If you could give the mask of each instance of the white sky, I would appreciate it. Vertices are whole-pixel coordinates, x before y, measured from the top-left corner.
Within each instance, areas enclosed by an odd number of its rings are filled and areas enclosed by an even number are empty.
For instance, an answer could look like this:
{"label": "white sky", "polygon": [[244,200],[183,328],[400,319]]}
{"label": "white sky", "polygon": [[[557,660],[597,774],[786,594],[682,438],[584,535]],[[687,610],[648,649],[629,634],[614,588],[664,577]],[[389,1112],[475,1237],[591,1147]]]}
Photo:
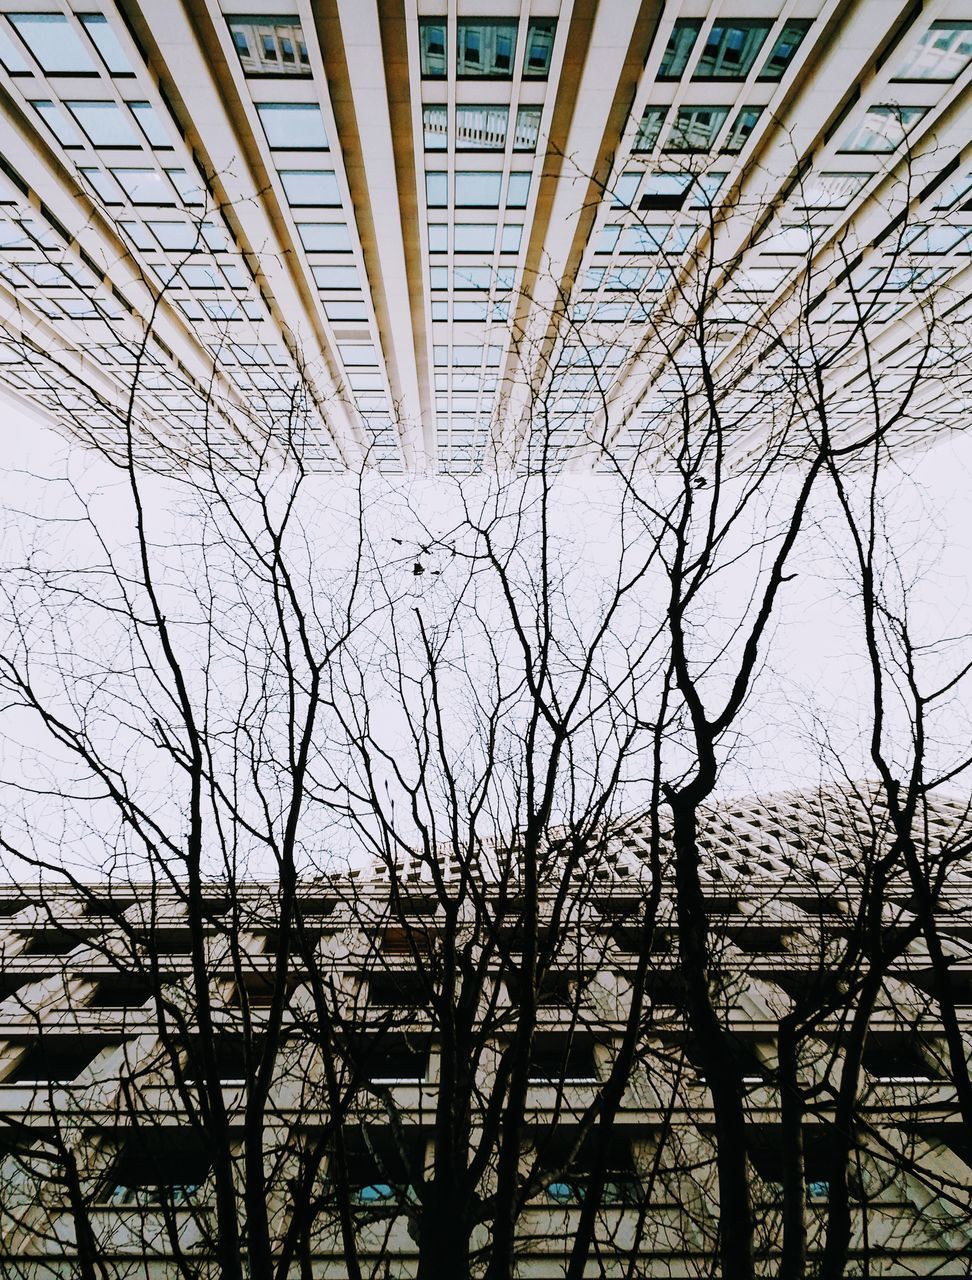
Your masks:
{"label": "white sky", "polygon": [[[825,536],[810,530],[793,562],[795,577],[786,587],[763,674],[743,718],[721,782],[727,790],[763,792],[816,783],[820,778],[819,726],[824,725],[847,770],[857,776],[869,771],[861,750],[868,714],[868,685],[859,650],[856,617],[839,557]],[[890,497],[898,549],[909,574],[921,575],[914,593],[913,623],[921,639],[933,641],[972,633],[972,593],[968,590],[972,560],[972,434],[948,436],[902,460]],[[105,464],[66,444],[54,429],[15,405],[0,403],[0,438],[5,466],[0,485],[2,526],[8,533],[29,521],[21,515],[58,501],[57,490],[37,479],[64,474],[66,467],[88,487],[118,483]],[[573,477],[561,490],[558,505],[565,530],[584,531],[576,546],[585,560],[585,581],[593,583],[611,571],[615,544],[608,505],[600,500],[601,480]],[[972,741],[972,681],[967,681],[935,727],[943,763]],[[450,486],[429,478],[408,485],[430,524],[450,518]],[[972,656],[972,643],[958,641],[945,656],[946,666],[932,657],[929,670],[951,670]],[[107,536],[124,543],[130,534],[120,504],[113,520],[110,502],[99,509],[107,514]],[[323,476],[319,482],[320,500],[333,510],[339,493],[347,494],[347,480]],[[0,743],[0,758],[8,784],[15,755]],[[745,590],[747,581],[727,576],[724,591]],[[12,731],[10,717],[3,717],[0,730]],[[9,540],[3,559],[11,559]]]}

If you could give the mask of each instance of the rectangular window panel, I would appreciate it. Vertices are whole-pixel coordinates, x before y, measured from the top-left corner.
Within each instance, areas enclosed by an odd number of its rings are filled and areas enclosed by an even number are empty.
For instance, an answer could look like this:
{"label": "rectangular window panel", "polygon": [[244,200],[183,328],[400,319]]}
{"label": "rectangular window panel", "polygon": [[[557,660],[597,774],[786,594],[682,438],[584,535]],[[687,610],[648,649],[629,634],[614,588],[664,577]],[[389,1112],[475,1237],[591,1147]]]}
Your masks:
{"label": "rectangular window panel", "polygon": [[423,122],[424,144],[425,149],[435,151],[446,150],[448,145],[448,109],[446,105],[433,105],[423,107]]}
{"label": "rectangular window panel", "polygon": [[92,13],[81,15],[80,20],[110,73],[114,76],[133,76],[134,71],[106,17],[101,14]]}
{"label": "rectangular window panel", "polygon": [[312,268],[313,274],[318,288],[330,290],[345,290],[361,288],[357,269],[352,266],[328,266],[316,266]]}
{"label": "rectangular window panel", "polygon": [[456,267],[453,273],[453,287],[457,290],[489,290],[492,284],[493,274],[491,267],[463,266]]}
{"label": "rectangular window panel", "polygon": [[767,21],[750,21],[725,25],[718,23],[711,29],[693,74],[693,79],[742,80],[747,77],[765,41],[772,24]]}
{"label": "rectangular window panel", "polygon": [[661,225],[637,225],[625,228],[620,238],[619,249],[622,254],[636,254],[655,253],[660,251],[671,229],[669,224]]}
{"label": "rectangular window panel", "polygon": [[309,252],[350,252],[352,247],[347,225],[343,223],[317,223],[297,222],[297,228],[303,247]]}
{"label": "rectangular window panel", "polygon": [[448,195],[447,176],[446,172],[432,171],[426,173],[426,189],[427,207],[432,208],[445,208],[448,203]]}
{"label": "rectangular window panel", "polygon": [[931,24],[910,48],[903,62],[894,75],[893,80],[931,81],[951,84],[964,72],[972,58],[972,21],[936,21]]}
{"label": "rectangular window panel", "polygon": [[334,172],[330,171],[302,170],[280,170],[279,174],[286,196],[291,207],[305,207],[309,206],[332,207],[341,205],[340,194]]}
{"label": "rectangular window panel", "polygon": [[761,81],[777,81],[782,78],[796,54],[809,28],[812,24],[810,20],[791,20],[785,24],[757,78]]}
{"label": "rectangular window panel", "polygon": [[140,168],[114,168],[110,171],[133,205],[173,205],[175,201],[174,191],[163,175],[154,169]]}
{"label": "rectangular window panel", "polygon": [[64,103],[95,148],[124,149],[139,148],[140,142],[130,119],[125,116],[118,105],[111,101],[81,101],[75,100]]}
{"label": "rectangular window panel", "polygon": [[429,251],[435,253],[444,253],[448,252],[448,224],[432,223],[428,227],[428,237]]}
{"label": "rectangular window panel", "polygon": [[506,224],[503,229],[500,250],[503,253],[519,253],[521,245],[522,235],[523,228],[521,224]]}
{"label": "rectangular window panel", "polygon": [[906,107],[895,105],[877,105],[869,108],[860,124],[845,138],[839,150],[845,152],[879,153],[892,153],[900,146],[911,130],[927,112],[925,107]]}
{"label": "rectangular window panel", "polygon": [[8,15],[9,20],[43,71],[48,74],[69,74],[92,75],[97,73],[97,68],[91,56],[82,43],[76,31],[64,15],[53,13],[14,13]]}
{"label": "rectangular window panel", "polygon": [[735,154],[741,151],[748,140],[762,113],[763,107],[749,107],[741,110],[737,115],[732,125],[723,149],[726,153]]}
{"label": "rectangular window panel", "polygon": [[198,228],[182,222],[147,220],[146,224],[158,241],[162,248],[168,251],[185,252],[204,247]]}
{"label": "rectangular window panel", "polygon": [[475,207],[494,208],[498,207],[502,174],[498,172],[480,172],[456,172],[455,177],[455,203],[457,207]]}
{"label": "rectangular window panel", "polygon": [[504,150],[506,145],[509,116],[509,108],[505,106],[490,107],[484,106],[456,105],[456,150]]}
{"label": "rectangular window panel", "polygon": [[457,253],[467,252],[492,254],[495,248],[496,232],[496,224],[460,224],[455,224],[454,233],[454,248]]}
{"label": "rectangular window panel", "polygon": [[262,16],[243,15],[226,19],[244,74],[248,77],[271,76],[286,76],[309,77],[312,73],[300,21],[297,16]]}
{"label": "rectangular window panel", "polygon": [[457,27],[457,75],[464,78],[508,78],[512,76],[513,58],[517,34],[517,23],[500,20],[459,20]]}
{"label": "rectangular window panel", "polygon": [[515,151],[533,152],[537,147],[541,114],[541,108],[537,106],[520,107],[517,113],[513,145]]}
{"label": "rectangular window panel", "polygon": [[193,289],[213,289],[223,287],[224,282],[222,275],[214,264],[187,264],[181,268],[180,273],[186,284]]}
{"label": "rectangular window panel", "polygon": [[447,73],[446,46],[446,19],[420,18],[419,23],[420,62],[422,78],[444,78]]}
{"label": "rectangular window panel", "polygon": [[30,74],[30,67],[6,31],[0,28],[0,60],[9,74],[13,75]]}
{"label": "rectangular window panel", "polygon": [[601,254],[612,254],[617,245],[621,227],[617,225],[606,225],[599,230],[593,252]]}
{"label": "rectangular window panel", "polygon": [[269,145],[272,149],[291,150],[328,150],[328,141],[322,115],[318,105],[299,103],[259,103],[256,108]]}
{"label": "rectangular window panel", "polygon": [[686,67],[701,26],[701,21],[693,19],[680,19],[675,23],[660,65],[657,78],[661,80],[675,80],[680,79]]}
{"label": "rectangular window panel", "polygon": [[675,173],[656,173],[648,176],[638,206],[640,210],[680,210],[693,180],[691,174]]}
{"label": "rectangular window panel", "polygon": [[325,313],[330,321],[366,321],[368,317],[364,302],[335,300],[326,302]]}
{"label": "rectangular window panel", "polygon": [[528,199],[532,174],[528,171],[515,171],[510,174],[508,183],[506,204],[508,208],[525,208]]}
{"label": "rectangular window panel", "polygon": [[675,121],[665,141],[664,150],[668,152],[705,152],[710,150],[728,115],[728,107],[710,107],[686,106],[678,109]]}
{"label": "rectangular window panel", "polygon": [[531,19],[529,23],[523,69],[523,78],[528,79],[546,79],[549,73],[556,29],[556,19]]}
{"label": "rectangular window panel", "polygon": [[128,105],[146,138],[151,146],[156,149],[171,149],[171,143],[162,120],[151,103],[147,102],[130,102]]}
{"label": "rectangular window panel", "polygon": [[203,204],[205,199],[205,189],[196,175],[189,175],[185,170],[178,168],[167,168],[165,171],[168,177],[179,193],[183,203],[187,206],[198,206]]}
{"label": "rectangular window panel", "polygon": [[869,175],[860,173],[830,173],[822,172],[808,175],[794,193],[794,199],[797,206],[810,209],[828,209],[841,210],[846,208],[867,182]]}
{"label": "rectangular window panel", "polygon": [[634,199],[643,175],[638,171],[629,171],[621,174],[616,180],[612,191],[610,191],[612,207],[629,207]]}
{"label": "rectangular window panel", "polygon": [[645,109],[632,148],[634,152],[649,152],[654,149],[659,137],[664,121],[669,109],[667,106],[650,106]]}
{"label": "rectangular window panel", "polygon": [[78,148],[83,146],[83,139],[78,131],[59,108],[51,100],[41,100],[30,103],[60,144],[66,148]]}

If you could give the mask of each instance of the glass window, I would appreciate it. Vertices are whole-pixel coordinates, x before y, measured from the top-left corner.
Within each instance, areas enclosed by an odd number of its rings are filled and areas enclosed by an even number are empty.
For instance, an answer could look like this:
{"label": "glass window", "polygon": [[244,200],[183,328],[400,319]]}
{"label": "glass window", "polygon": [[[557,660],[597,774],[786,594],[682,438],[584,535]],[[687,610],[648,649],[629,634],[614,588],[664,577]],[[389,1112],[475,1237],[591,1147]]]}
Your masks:
{"label": "glass window", "polygon": [[498,172],[455,172],[455,203],[457,207],[483,207],[494,208],[498,207],[502,174]]}
{"label": "glass window", "polygon": [[112,168],[111,173],[132,204],[137,205],[171,205],[175,203],[174,193],[171,186],[162,175],[154,169],[144,168]]}
{"label": "glass window", "polygon": [[503,253],[518,253],[520,249],[523,229],[522,224],[506,224],[503,229],[500,250]]}
{"label": "glass window", "polygon": [[521,151],[532,152],[536,150],[539,133],[539,125],[541,117],[541,108],[536,106],[519,107],[517,114],[513,145],[514,151]]}
{"label": "glass window", "polygon": [[654,148],[658,140],[668,110],[668,106],[651,106],[646,108],[640,122],[633,146],[633,152],[649,152]]}
{"label": "glass window", "polygon": [[621,230],[620,225],[605,225],[598,232],[593,251],[600,254],[612,254],[616,246]]}
{"label": "glass window", "polygon": [[712,107],[686,106],[678,109],[675,121],[665,141],[664,150],[668,152],[704,152],[710,150],[728,115],[728,107]]}
{"label": "glass window", "polygon": [[448,249],[448,225],[443,223],[429,223],[428,228],[428,235],[429,251],[436,253],[446,253]]}
{"label": "glass window", "polygon": [[781,79],[798,50],[808,29],[812,25],[810,20],[792,20],[786,23],[771,52],[757,78],[761,81],[777,81]]}
{"label": "glass window", "polygon": [[936,81],[946,83],[953,83],[965,70],[972,58],[972,21],[936,21],[931,24],[911,47],[893,79],[898,80]]}
{"label": "glass window", "polygon": [[513,171],[509,177],[506,204],[508,208],[524,208],[527,204],[532,174],[528,171]]}
{"label": "glass window", "polygon": [[444,78],[447,72],[446,51],[446,23],[445,19],[419,18],[419,36],[421,73],[424,78]]}
{"label": "glass window", "polygon": [[134,71],[106,17],[101,14],[83,14],[80,19],[110,73],[114,75],[134,75]]}
{"label": "glass window", "polygon": [[348,229],[346,223],[319,223],[297,222],[297,228],[303,247],[309,252],[350,252],[352,247]]}
{"label": "glass window", "polygon": [[460,224],[455,224],[454,233],[454,248],[456,253],[470,252],[491,254],[494,250],[496,237],[496,224]]}
{"label": "glass window", "polygon": [[6,32],[0,27],[0,60],[9,74],[13,75],[29,73],[30,69],[22,55]]}
{"label": "glass window", "polygon": [[96,168],[82,168],[78,171],[104,203],[108,205],[115,205],[123,203],[124,199],[121,189],[111,176]]}
{"label": "glass window", "polygon": [[702,23],[698,20],[679,19],[675,23],[660,65],[657,78],[661,80],[677,80],[683,75]]}
{"label": "glass window", "polygon": [[346,301],[340,300],[326,302],[325,313],[330,321],[366,321],[368,317],[366,308],[364,303],[359,301]]}
{"label": "glass window", "polygon": [[630,171],[621,174],[615,182],[612,194],[612,203],[614,207],[629,207],[633,201],[642,177],[641,173],[637,171]]}
{"label": "glass window", "polygon": [[340,206],[341,202],[340,193],[333,171],[295,170],[280,170],[279,174],[286,196],[291,207],[319,206],[326,207]]}
{"label": "glass window", "polygon": [[208,289],[221,288],[225,283],[217,267],[212,264],[187,264],[180,269],[180,274],[187,285],[194,289]]}
{"label": "glass window", "polygon": [[265,132],[269,146],[274,149],[291,150],[328,150],[328,141],[321,111],[318,105],[299,103],[259,103],[256,108]]}
{"label": "glass window", "polygon": [[556,19],[531,19],[528,26],[526,47],[522,74],[525,79],[546,79],[549,73],[556,29]]}
{"label": "glass window", "polygon": [[244,73],[247,77],[270,76],[292,76],[309,77],[312,72],[299,18],[295,15],[278,16],[238,15],[226,19]]}
{"label": "glass window", "polygon": [[911,253],[936,255],[950,252],[972,232],[972,225],[933,225],[917,224],[907,229],[901,238],[901,248],[907,248]]}
{"label": "glass window", "polygon": [[762,113],[763,107],[748,107],[742,109],[737,115],[732,125],[723,149],[726,153],[735,154],[740,151],[748,140]]}
{"label": "glass window", "polygon": [[426,150],[446,150],[448,143],[448,112],[447,105],[441,105],[423,106],[423,117],[424,145]]}
{"label": "glass window", "polygon": [[661,225],[636,225],[625,228],[621,237],[619,247],[622,254],[639,254],[659,252],[671,229],[669,224]]}
{"label": "glass window", "polygon": [[456,105],[456,150],[504,150],[506,145],[509,116],[509,108],[505,106],[482,106]]}
{"label": "glass window", "polygon": [[8,15],[10,21],[44,72],[48,74],[96,74],[97,68],[73,27],[64,15],[53,13],[15,13]]}
{"label": "glass window", "polygon": [[158,247],[154,239],[148,232],[141,222],[135,221],[117,222],[119,227],[136,248],[142,251],[155,251]]}
{"label": "glass window", "polygon": [[146,224],[159,242],[163,249],[171,251],[188,251],[202,248],[200,235],[197,228],[184,222],[159,221],[147,220]]}
{"label": "glass window", "polygon": [[83,146],[83,140],[81,136],[61,110],[50,100],[39,100],[31,103],[51,132],[60,144],[67,148],[77,148]]}
{"label": "glass window", "polygon": [[188,206],[197,206],[204,203],[205,195],[205,189],[197,176],[188,174],[183,168],[166,168],[166,173],[178,192],[184,204]]}
{"label": "glass window", "polygon": [[[639,205],[640,210],[676,210],[681,209],[692,181],[692,175],[680,173],[655,173],[647,177]],[[634,192],[626,203],[630,203]]]}
{"label": "glass window", "polygon": [[905,107],[894,105],[876,105],[868,109],[862,121],[844,140],[839,149],[844,152],[888,153],[895,151],[918,121],[927,113],[927,107]]}
{"label": "glass window", "polygon": [[151,103],[138,101],[127,103],[150,145],[157,149],[171,149],[171,143],[162,120]]}
{"label": "glass window", "polygon": [[508,78],[512,77],[513,57],[517,34],[517,23],[504,20],[459,20],[457,26],[457,73],[460,78]]}
{"label": "glass window", "polygon": [[491,267],[480,267],[463,265],[456,267],[453,273],[453,288],[457,290],[488,290],[491,286],[493,275]]}
{"label": "glass window", "polygon": [[427,207],[432,208],[439,208],[446,207],[448,203],[447,173],[434,171],[426,173],[426,185]]}
{"label": "glass window", "polygon": [[725,25],[718,23],[712,27],[693,74],[693,79],[743,80],[748,75],[765,41],[771,26],[769,21],[749,21]]}
{"label": "glass window", "polygon": [[314,266],[312,270],[318,288],[323,289],[342,290],[357,289],[361,287],[356,267],[352,266]]}
{"label": "glass window", "polygon": [[95,147],[113,149],[137,148],[140,144],[130,119],[125,116],[117,104],[112,101],[88,101],[75,100],[64,103]]}
{"label": "glass window", "polygon": [[795,199],[796,206],[811,209],[845,209],[866,183],[870,175],[859,173],[830,173],[823,172],[808,175],[796,190]]}

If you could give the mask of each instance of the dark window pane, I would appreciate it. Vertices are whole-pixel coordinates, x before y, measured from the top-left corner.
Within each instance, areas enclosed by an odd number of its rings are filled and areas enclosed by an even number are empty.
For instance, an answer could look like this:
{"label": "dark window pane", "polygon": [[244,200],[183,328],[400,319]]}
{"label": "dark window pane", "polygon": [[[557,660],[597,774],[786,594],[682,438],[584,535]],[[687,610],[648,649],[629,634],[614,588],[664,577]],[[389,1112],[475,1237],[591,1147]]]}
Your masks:
{"label": "dark window pane", "polygon": [[270,76],[308,76],[312,74],[299,18],[295,15],[268,16],[260,15],[235,15],[226,19],[244,73],[247,77]]}
{"label": "dark window pane", "polygon": [[730,25],[716,24],[711,30],[693,74],[693,79],[743,80],[748,75],[763,45],[771,26],[769,22],[755,21]]}
{"label": "dark window pane", "polygon": [[758,77],[759,81],[775,81],[781,79],[799,48],[805,35],[811,24],[811,20],[792,20],[786,23]]}
{"label": "dark window pane", "polygon": [[477,21],[460,20],[457,25],[457,73],[460,77],[473,78],[509,78],[512,74],[512,60],[516,42],[517,26],[515,22],[481,20]]}
{"label": "dark window pane", "polygon": [[426,78],[444,78],[447,73],[446,48],[446,21],[437,19],[419,19],[420,60],[422,76]]}
{"label": "dark window pane", "polygon": [[529,24],[523,70],[523,78],[546,78],[549,73],[556,27],[556,19],[532,19]]}
{"label": "dark window pane", "polygon": [[679,79],[684,71],[701,26],[699,20],[679,20],[675,24],[659,68],[658,80]]}

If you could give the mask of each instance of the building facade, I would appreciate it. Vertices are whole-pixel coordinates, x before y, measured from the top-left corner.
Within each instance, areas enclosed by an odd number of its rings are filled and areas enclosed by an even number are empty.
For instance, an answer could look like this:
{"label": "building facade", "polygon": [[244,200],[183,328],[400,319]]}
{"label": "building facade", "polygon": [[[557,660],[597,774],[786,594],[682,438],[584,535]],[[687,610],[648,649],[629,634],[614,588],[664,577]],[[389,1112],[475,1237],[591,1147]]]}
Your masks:
{"label": "building facade", "polygon": [[[312,465],[469,472],[520,456],[540,417],[555,449],[589,457],[592,441],[624,460],[649,445],[702,357],[717,371],[722,405],[747,445],[769,430],[774,359],[766,328],[815,350],[824,370],[832,424],[854,426],[865,396],[893,398],[920,369],[922,385],[899,426],[905,440],[966,421],[972,23],[964,0],[676,0],[269,0],[259,11],[231,0],[122,0],[97,10],[54,0],[23,0],[0,11],[0,378],[8,392],[101,439],[135,419],[188,444],[216,419],[227,433],[264,438],[294,418]],[[718,283],[700,356],[682,324],[663,334],[658,327],[711,272]]]}
{"label": "building facade", "polygon": [[[436,1104],[450,1077],[444,1059],[447,1013],[437,1002],[448,971],[434,966],[443,933],[442,899],[429,868],[417,862],[302,886],[299,933],[283,966],[279,886],[251,884],[229,895],[216,883],[191,907],[175,888],[142,884],[2,891],[0,1032],[0,1248],[3,1276],[33,1279],[82,1275],[85,1252],[98,1277],[220,1275],[219,1173],[242,1204],[252,1173],[254,1128],[279,1275],[346,1277],[352,1251],[364,1275],[414,1276],[444,1130]],[[633,822],[598,857],[594,875],[577,879],[571,911],[540,981],[520,1154],[515,1275],[551,1279],[564,1276],[595,1166],[587,1130],[625,1037],[640,958],[649,957],[633,1062],[601,1162],[603,1181],[587,1276],[689,1276],[718,1274],[712,1100],[687,1033],[670,890],[664,888],[648,939],[643,926],[651,834],[645,822]],[[744,1083],[760,1275],[778,1275],[783,1168],[779,1043],[788,1014],[841,959],[882,848],[873,814],[846,801],[789,797],[710,810],[703,838],[704,875],[721,1016]],[[884,972],[863,1045],[850,1173],[852,1220],[848,1276],[966,1276],[972,1243],[972,1147],[960,1120],[927,946],[912,924],[913,889],[896,875],[883,898],[883,928],[905,939]],[[470,1152],[490,1133],[491,1102],[523,1014],[522,909],[515,894],[502,904],[494,849],[480,869],[491,910],[472,939],[485,962],[477,1015],[481,1032]],[[801,1044],[797,1082],[805,1102],[802,1206],[813,1276],[827,1236],[839,1087],[856,993],[841,1005],[824,1002]],[[932,809],[925,846],[930,859],[948,863],[935,923],[966,1046],[972,1029],[967,812],[942,803]],[[490,1155],[481,1168],[468,1275],[483,1274],[491,1246],[490,1211],[499,1176]],[[544,888],[537,928],[550,928],[558,897],[554,876]],[[458,871],[444,854],[440,871],[454,887]]]}

